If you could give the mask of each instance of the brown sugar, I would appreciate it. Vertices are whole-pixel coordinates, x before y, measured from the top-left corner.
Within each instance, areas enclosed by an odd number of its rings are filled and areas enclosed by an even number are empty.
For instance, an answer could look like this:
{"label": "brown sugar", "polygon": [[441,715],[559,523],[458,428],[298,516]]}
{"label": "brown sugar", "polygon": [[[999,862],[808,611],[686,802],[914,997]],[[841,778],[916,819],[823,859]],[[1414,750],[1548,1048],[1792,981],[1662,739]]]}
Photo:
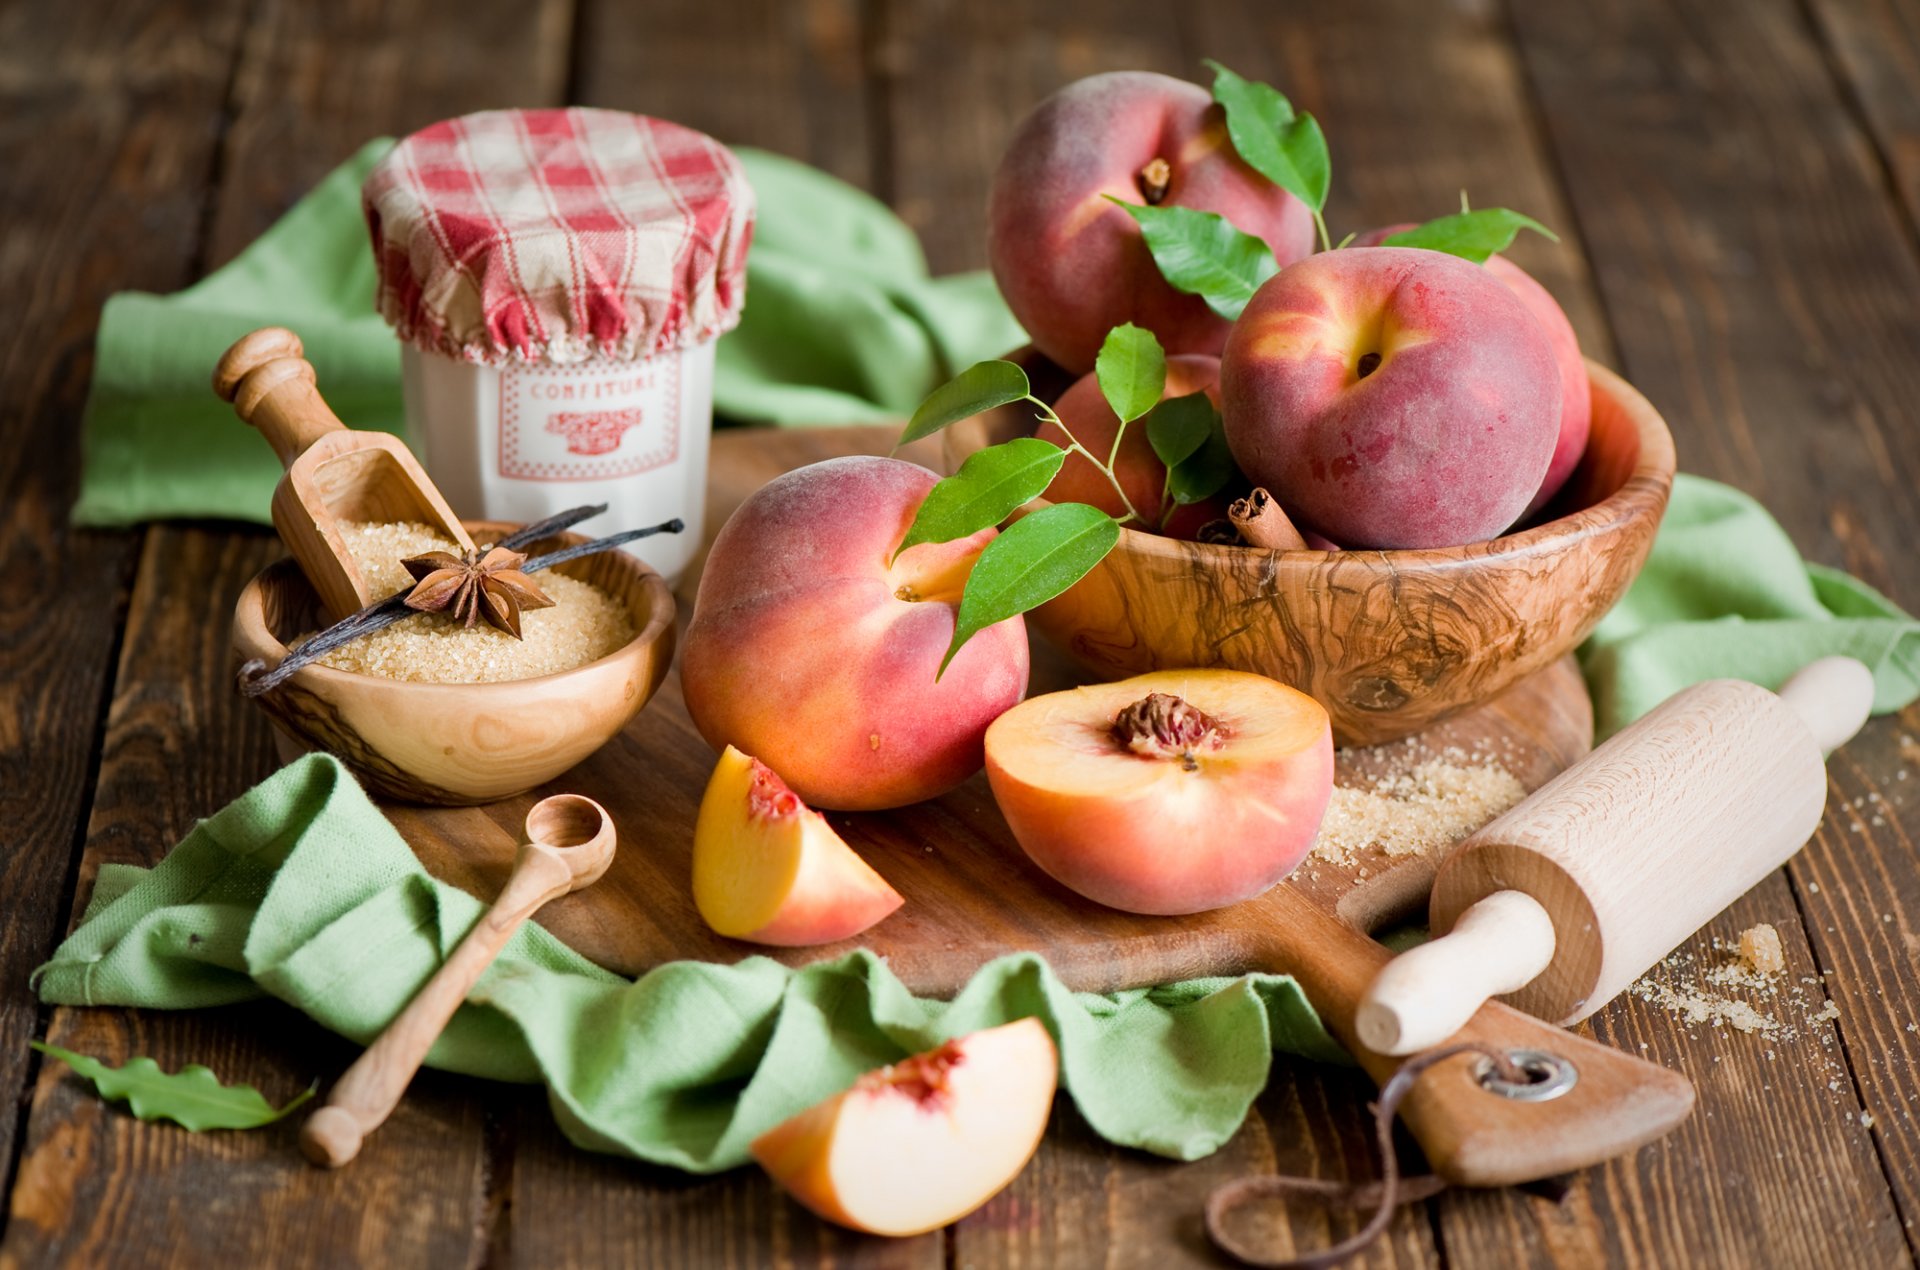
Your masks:
{"label": "brown sugar", "polygon": [[[522,640],[485,624],[467,628],[441,613],[420,613],[332,651],[317,663],[334,669],[413,682],[444,683],[486,683],[522,680],[572,669],[611,654],[633,640],[635,634],[628,610],[604,590],[549,569],[536,575],[539,585],[555,602],[552,608],[526,610],[522,615]],[[384,596],[411,587],[413,579],[399,562],[430,551],[458,551],[456,546],[429,526],[410,522],[388,523],[344,522],[340,528],[349,551],[374,594]]]}
{"label": "brown sugar", "polygon": [[1763,977],[1769,977],[1784,971],[1786,964],[1782,941],[1776,929],[1769,924],[1760,923],[1743,931],[1739,938],[1738,953],[1742,962],[1752,972]]}
{"label": "brown sugar", "polygon": [[1315,858],[1328,864],[1353,864],[1361,853],[1373,847],[1388,857],[1424,855],[1449,847],[1523,799],[1527,791],[1511,773],[1491,762],[1463,764],[1444,757],[1427,760],[1402,773],[1378,777],[1365,786],[1335,787],[1312,852]]}

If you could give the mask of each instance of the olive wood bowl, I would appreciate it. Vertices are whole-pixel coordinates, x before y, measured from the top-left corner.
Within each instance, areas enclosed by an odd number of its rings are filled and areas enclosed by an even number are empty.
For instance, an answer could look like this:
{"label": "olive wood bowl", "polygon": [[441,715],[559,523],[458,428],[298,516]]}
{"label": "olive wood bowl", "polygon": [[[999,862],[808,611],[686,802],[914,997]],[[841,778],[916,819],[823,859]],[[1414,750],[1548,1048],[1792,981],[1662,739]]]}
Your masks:
{"label": "olive wood bowl", "polygon": [[[280,732],[284,759],[310,749],[328,750],[348,765],[370,791],[393,799],[426,804],[469,805],[501,799],[541,785],[577,764],[617,735],[648,701],[667,673],[675,642],[675,603],[663,578],[635,557],[616,548],[559,565],[556,571],[600,587],[625,603],[637,634],[633,641],[608,656],[571,670],[525,680],[476,684],[407,683],[313,665],[255,699]],[[230,637],[237,666],[257,657],[273,667],[288,653],[287,641],[325,626],[318,597],[293,560],[284,558],[247,583],[236,606]],[[519,527],[509,523],[468,521],[464,524],[475,542],[492,541]],[[559,534],[531,547],[533,555],[589,540],[578,534]]]}
{"label": "olive wood bowl", "polygon": [[[1339,744],[1368,745],[1404,738],[1492,697],[1576,647],[1624,593],[1647,557],[1668,499],[1675,467],[1674,445],[1665,423],[1645,398],[1614,373],[1588,362],[1594,414],[1588,449],[1566,486],[1529,526],[1488,541],[1438,550],[1277,551],[1179,540],[1125,528],[1116,547],[1085,579],[1029,615],[1040,631],[1093,674],[1110,680],[1159,669],[1225,667],[1264,674],[1306,691],[1328,708]],[[945,433],[944,460],[950,473],[979,448],[1034,432],[1033,408],[1016,403],[953,425]],[[1068,382],[1058,369],[1027,349],[1009,356],[1027,367],[1038,396],[1051,401]],[[1048,505],[1037,499],[1017,515]]]}

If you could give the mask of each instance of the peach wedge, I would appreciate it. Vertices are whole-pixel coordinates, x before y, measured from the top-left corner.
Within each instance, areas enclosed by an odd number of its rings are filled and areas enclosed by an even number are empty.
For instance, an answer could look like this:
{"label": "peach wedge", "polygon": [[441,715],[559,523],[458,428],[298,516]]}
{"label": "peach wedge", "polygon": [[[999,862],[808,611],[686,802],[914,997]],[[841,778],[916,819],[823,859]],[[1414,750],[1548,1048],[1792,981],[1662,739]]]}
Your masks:
{"label": "peach wedge", "polygon": [[693,851],[693,898],[702,917],[718,935],[777,946],[804,946],[834,942],[862,933],[901,906],[903,898],[847,845],[819,813],[805,806],[772,768],[728,745],[709,780],[698,814]]}
{"label": "peach wedge", "polygon": [[750,1151],[775,1181],[817,1215],[853,1229],[888,1236],[914,1235],[942,1227],[973,1211],[1006,1186],[1028,1162],[1045,1131],[1057,1082],[1058,1055],[1049,1033],[1037,1019],[1028,1018],[966,1036],[861,1077],[853,1087],[783,1122],[754,1141]]}

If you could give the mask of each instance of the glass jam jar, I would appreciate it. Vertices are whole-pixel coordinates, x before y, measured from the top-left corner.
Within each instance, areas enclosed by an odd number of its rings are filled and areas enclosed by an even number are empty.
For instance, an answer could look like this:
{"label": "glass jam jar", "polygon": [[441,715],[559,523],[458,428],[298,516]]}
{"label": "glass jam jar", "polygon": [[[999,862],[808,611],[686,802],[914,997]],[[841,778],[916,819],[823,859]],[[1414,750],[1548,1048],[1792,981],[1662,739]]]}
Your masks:
{"label": "glass jam jar", "polygon": [[437,123],[403,140],[369,175],[362,193],[380,275],[376,303],[403,342],[403,386],[410,438],[439,489],[462,516],[527,522],[581,504],[606,502],[611,511],[582,530],[605,533],[681,518],[685,531],[641,540],[628,548],[675,583],[698,551],[703,524],[715,340],[739,320],[755,208],[738,159],[710,137],[669,122],[617,111],[572,109],[488,111]]}

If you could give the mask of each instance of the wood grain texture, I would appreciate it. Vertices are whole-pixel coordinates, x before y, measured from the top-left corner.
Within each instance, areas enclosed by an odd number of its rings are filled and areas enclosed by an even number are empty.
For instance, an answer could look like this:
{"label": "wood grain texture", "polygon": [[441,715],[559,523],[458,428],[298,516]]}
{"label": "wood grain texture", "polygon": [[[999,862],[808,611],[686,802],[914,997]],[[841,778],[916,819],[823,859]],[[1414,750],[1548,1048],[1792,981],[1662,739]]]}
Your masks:
{"label": "wood grain texture", "polygon": [[997,0],[993,3],[955,3],[938,0],[889,0],[883,6],[875,58],[891,119],[892,203],[903,219],[919,233],[935,273],[986,266],[986,205],[989,185],[1004,147],[1022,118],[1042,99],[1075,79],[1110,70],[1151,70],[1191,78],[1201,77],[1200,53],[1185,47],[1177,7],[1155,0],[1061,3],[1056,0]]}
{"label": "wood grain texture", "polygon": [[[1424,550],[1280,551],[1185,541],[1123,527],[1117,547],[1071,588],[1031,612],[1029,622],[1098,678],[1111,679],[1165,668],[1223,667],[1268,675],[1308,693],[1328,709],[1339,745],[1373,745],[1410,736],[1496,695],[1575,648],[1628,587],[1652,546],[1671,484],[1675,456],[1666,426],[1647,401],[1611,372],[1591,366],[1593,421],[1587,452],[1561,492],[1532,526],[1479,544]],[[979,449],[1032,432],[1033,407],[1018,403],[956,423],[945,431],[944,469],[951,472]],[[1013,354],[1042,378],[1047,369],[1029,349]]]}
{"label": "wood grain texture", "polygon": [[[1212,1188],[1245,1174],[1272,1172],[1362,1182],[1378,1176],[1364,1104],[1373,1091],[1360,1073],[1279,1062],[1241,1130],[1212,1156],[1184,1165],[1117,1148],[1097,1137],[1065,1099],[1059,1103],[1045,1147],[1008,1188],[952,1229],[956,1265],[1002,1270],[1041,1266],[1099,1266],[1122,1270],[1165,1270],[1170,1267],[1224,1265],[1205,1239],[1199,1215]],[[1357,1231],[1365,1216],[1307,1201],[1257,1208],[1236,1220],[1235,1231],[1251,1243],[1279,1255],[1321,1249]],[[1401,1209],[1380,1241],[1346,1265],[1380,1270],[1440,1266],[1442,1255],[1422,1204]],[[1402,1150],[1404,1166],[1416,1171],[1421,1167],[1415,1151]]]}
{"label": "wood grain texture", "polygon": [[[1920,344],[1920,267],[1867,140],[1849,114],[1802,11],[1783,2],[1740,5],[1627,3],[1579,7],[1511,5],[1510,16],[1616,332],[1623,369],[1673,420],[1683,465],[1758,494],[1810,557],[1851,569],[1910,605],[1920,590],[1920,561],[1883,547],[1915,519],[1919,457],[1905,424],[1920,381],[1911,350]],[[1856,976],[1825,981],[1841,1012],[1838,1031],[1800,1018],[1788,1045],[1740,1034],[1674,1035],[1671,1014],[1624,1001],[1594,1019],[1598,1036],[1673,1057],[1699,1081],[1702,1109],[1670,1146],[1687,1168],[1646,1157],[1631,1184],[1644,1201],[1612,1209],[1628,1227],[1568,1240],[1591,1257],[1605,1243],[1639,1265],[1704,1259],[1819,1265],[1884,1264],[1913,1254],[1914,1171],[1897,1169],[1859,1122],[1860,1110],[1896,1116],[1916,1094],[1913,1068],[1891,1060],[1835,1071],[1821,1042],[1844,1045],[1849,1017],[1880,1032],[1917,1014],[1912,958],[1888,961],[1887,929],[1916,924],[1915,859],[1908,837],[1891,828],[1852,834],[1834,814],[1786,873],[1762,884],[1683,948],[1707,965],[1721,957],[1710,946],[1760,919],[1781,927],[1799,976],[1846,961]],[[1691,1226],[1654,1223],[1644,1216],[1666,1192],[1694,1194],[1698,1175],[1740,1176],[1743,1185],[1716,1187]],[[1814,918],[1809,882],[1895,918],[1879,927]],[[1893,756],[1892,723],[1876,723],[1834,761],[1829,774],[1848,771],[1858,755]],[[1627,1183],[1622,1168],[1607,1169],[1607,1188]],[[1892,765],[1867,774],[1891,787]]]}
{"label": "wood grain texture", "polygon": [[[1,15],[7,86],[39,109],[2,112],[11,172],[0,193],[45,199],[33,240],[10,213],[4,260],[41,281],[16,288],[55,307],[24,312],[45,342],[0,340],[0,353],[40,380],[57,368],[61,391],[33,416],[35,446],[0,450],[58,488],[71,482],[77,414],[99,298],[123,286],[169,292],[192,280],[193,262],[223,264],[369,135],[410,130],[444,115],[501,103],[505,85],[528,105],[556,99],[565,73],[566,3],[462,3],[453,4],[120,5],[109,9],[16,7]],[[386,1258],[429,1264],[465,1264],[486,1239],[488,1154],[476,1086],[429,1073],[345,1184],[331,1184],[293,1156],[291,1135],[189,1135],[135,1121],[49,1069],[34,1090],[29,1138],[0,1262],[15,1264],[364,1264]],[[77,825],[85,825],[84,883],[107,858],[150,864],[195,821],[267,775],[275,764],[265,722],[232,692],[229,654],[209,638],[247,577],[280,552],[263,537],[170,528],[150,531],[117,679],[91,823],[72,807],[58,847],[64,873]],[[198,1060],[280,1097],[351,1061],[353,1049],[271,1007],[194,1015],[55,1010],[50,1038],[84,1052],[151,1054],[168,1070]],[[90,656],[107,668],[124,540],[82,536],[115,563],[107,583],[49,536],[34,551],[89,614],[85,625],[39,619],[54,655],[9,665],[0,682],[16,693],[57,693]],[[12,731],[35,748],[33,781],[3,783],[54,814],[65,765],[78,785],[86,769],[85,749],[65,758],[62,727],[96,728],[79,718]],[[35,922],[61,920],[58,883],[0,926],[0,939],[33,938]],[[4,962],[7,1002],[26,999],[24,969],[51,950],[45,933],[30,960]],[[63,520],[69,492],[27,500],[45,525]],[[7,1034],[0,1069],[14,1090],[24,1046]]]}
{"label": "wood grain texture", "polygon": [[1810,17],[1822,36],[1844,90],[1858,110],[1885,165],[1889,180],[1902,201],[1910,227],[1920,225],[1920,93],[1914,90],[1920,82],[1920,5],[1911,0],[1804,0]]}
{"label": "wood grain texture", "polygon": [[885,193],[883,157],[878,151],[885,123],[871,111],[873,86],[867,57],[872,5],[861,0],[652,0],[643,6],[607,0],[581,0],[573,95],[582,104],[653,114],[699,129],[728,144],[759,146],[811,164],[860,187]]}
{"label": "wood grain texture", "polygon": [[401,137],[440,119],[481,109],[562,105],[568,71],[574,6],[569,0],[530,0],[516,4],[487,0],[416,0],[398,5],[379,0],[334,0],[318,5],[295,0],[262,0],[248,29],[244,53],[234,73],[230,123],[225,131],[208,258],[210,268],[225,262],[274,223],[311,186],[365,142],[379,135]]}
{"label": "wood grain texture", "polygon": [[[0,12],[0,289],[9,298],[0,318],[0,566],[16,599],[0,609],[0,811],[9,826],[0,869],[0,1182],[12,1176],[35,1058],[26,1047],[44,1021],[26,976],[51,950],[65,921],[73,862],[86,818],[116,642],[139,535],[74,532],[66,524],[80,462],[74,439],[92,363],[92,336],[103,300],[119,287],[173,288],[189,281],[199,241],[200,197],[211,165],[224,88],[241,27],[241,3],[213,3],[189,12],[184,6],[133,2],[81,10],[14,5]],[[100,44],[103,30],[116,33],[111,51]]]}

